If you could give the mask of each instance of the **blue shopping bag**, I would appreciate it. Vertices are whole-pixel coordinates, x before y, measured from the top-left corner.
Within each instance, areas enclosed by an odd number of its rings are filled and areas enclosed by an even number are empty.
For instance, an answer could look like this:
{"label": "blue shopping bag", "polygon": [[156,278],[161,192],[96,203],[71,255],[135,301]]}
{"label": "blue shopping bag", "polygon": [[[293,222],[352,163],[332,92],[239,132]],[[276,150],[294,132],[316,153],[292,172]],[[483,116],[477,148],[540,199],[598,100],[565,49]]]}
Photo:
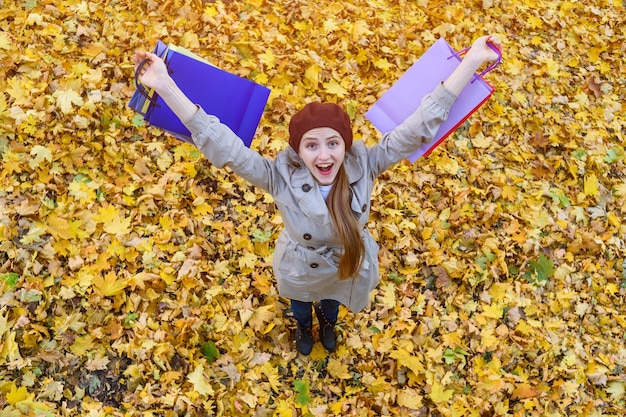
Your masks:
{"label": "blue shopping bag", "polygon": [[[252,81],[230,73],[215,66],[183,48],[158,41],[153,52],[163,59],[173,80],[191,101],[201,106],[207,113],[215,116],[237,134],[249,148],[266,105],[270,92],[268,88]],[[138,77],[141,63],[135,75],[137,89],[131,98],[129,106],[144,117],[145,122],[164,130],[183,141],[192,142],[191,134],[178,118],[167,106],[161,97],[152,90],[147,88],[140,83]]]}

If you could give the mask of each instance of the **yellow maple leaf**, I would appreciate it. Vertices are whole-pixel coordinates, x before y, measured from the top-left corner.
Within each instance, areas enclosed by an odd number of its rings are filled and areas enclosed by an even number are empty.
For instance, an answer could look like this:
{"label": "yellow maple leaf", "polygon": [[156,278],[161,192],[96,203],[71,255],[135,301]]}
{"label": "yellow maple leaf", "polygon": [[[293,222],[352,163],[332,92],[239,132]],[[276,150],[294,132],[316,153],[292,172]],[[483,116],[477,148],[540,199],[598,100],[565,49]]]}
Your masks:
{"label": "yellow maple leaf", "polygon": [[130,224],[132,219],[120,217],[104,225],[104,231],[111,234],[120,235],[125,235],[130,233],[131,229]]}
{"label": "yellow maple leaf", "polygon": [[209,396],[214,394],[214,391],[212,387],[207,381],[206,377],[204,375],[204,368],[202,364],[197,364],[194,371],[187,375],[187,380],[192,384],[195,391],[201,395]]}
{"label": "yellow maple leaf", "polygon": [[81,76],[85,74],[89,71],[89,67],[86,62],[82,61],[72,65],[71,69],[72,73],[80,77]]}
{"label": "yellow maple leaf", "polygon": [[352,24],[351,29],[353,40],[356,42],[360,40],[362,36],[367,36],[373,33],[369,28],[367,21],[363,20],[357,20]]}
{"label": "yellow maple leaf", "polygon": [[85,81],[90,84],[95,85],[101,82],[103,78],[103,73],[101,68],[97,68],[95,69],[88,69],[88,70],[81,78]]}
{"label": "yellow maple leaf", "polygon": [[420,409],[423,405],[422,401],[422,397],[419,393],[412,389],[408,388],[402,390],[397,393],[396,401],[398,405],[415,410]]}
{"label": "yellow maple leaf", "polygon": [[315,89],[318,87],[319,77],[321,70],[319,66],[315,64],[313,64],[306,69],[305,74],[305,78],[310,84],[311,88]]}
{"label": "yellow maple leaf", "polygon": [[243,269],[244,268],[249,268],[254,269],[257,263],[258,259],[257,255],[251,252],[249,252],[245,254],[239,259],[239,267]]}
{"label": "yellow maple leaf", "polygon": [[534,29],[541,28],[542,28],[543,24],[542,20],[539,18],[535,16],[531,16],[527,19],[527,23],[531,26],[530,27]]}
{"label": "yellow maple leaf", "polygon": [[324,21],[323,25],[323,29],[325,33],[330,33],[335,31],[339,29],[340,25],[337,21],[331,18],[329,18]]}
{"label": "yellow maple leaf", "polygon": [[501,319],[503,315],[504,307],[502,304],[498,303],[493,303],[495,304],[488,305],[483,307],[483,315],[490,318],[497,319]]}
{"label": "yellow maple leaf", "polygon": [[219,12],[215,6],[211,4],[207,4],[205,8],[204,9],[204,14],[209,17],[212,18],[218,15]]}
{"label": "yellow maple leaf", "polygon": [[290,404],[290,403],[284,400],[280,400],[278,404],[274,410],[272,415],[278,417],[291,417],[295,414],[295,410]]}
{"label": "yellow maple leaf", "polygon": [[422,374],[425,370],[424,366],[419,358],[413,355],[405,349],[398,349],[390,353],[390,357],[398,361],[398,365],[404,366],[410,370],[416,375]]}
{"label": "yellow maple leaf", "polygon": [[9,37],[8,33],[4,31],[0,31],[0,49],[9,50],[11,47],[11,40]]}
{"label": "yellow maple leaf", "polygon": [[272,50],[270,49],[269,49],[264,52],[265,53],[259,54],[259,58],[264,65],[269,69],[271,69],[275,67],[275,63],[276,57]]}
{"label": "yellow maple leaf", "polygon": [[373,61],[374,66],[375,66],[380,69],[385,70],[392,68],[392,64],[386,59],[384,58],[380,58]]}
{"label": "yellow maple leaf", "polygon": [[56,99],[56,103],[63,113],[65,114],[72,113],[74,105],[79,106],[83,106],[84,102],[80,94],[74,90],[58,90],[53,93],[53,97]]}
{"label": "yellow maple leaf", "polygon": [[269,304],[267,305],[261,306],[255,309],[248,321],[248,323],[255,331],[260,332],[266,324],[271,322],[275,316],[275,304]]}
{"label": "yellow maple leaf", "polygon": [[271,362],[266,362],[262,367],[262,372],[267,378],[270,385],[274,391],[278,392],[280,389],[280,377],[277,369],[273,366]]}
{"label": "yellow maple leaf", "polygon": [[481,330],[481,347],[487,350],[491,350],[497,346],[501,342],[495,334],[494,336],[494,331],[491,327],[487,327]]}
{"label": "yellow maple leaf", "polygon": [[446,390],[442,384],[438,382],[434,382],[431,388],[431,392],[429,395],[432,401],[438,404],[450,400],[454,394],[454,391],[450,389]]}
{"label": "yellow maple leaf", "polygon": [[128,281],[124,279],[117,279],[115,271],[110,271],[103,277],[99,274],[94,277],[92,281],[93,285],[98,291],[101,294],[108,297],[117,295],[123,291],[128,285]]}
{"label": "yellow maple leaf", "polygon": [[82,52],[86,55],[91,57],[95,57],[102,52],[105,48],[105,47],[102,43],[98,42],[94,42],[82,48]]}
{"label": "yellow maple leaf", "polygon": [[145,289],[145,282],[155,281],[161,276],[154,273],[151,273],[143,271],[134,275],[129,279],[128,283],[133,290],[137,287],[142,288],[140,289]]}
{"label": "yellow maple leaf", "polygon": [[521,74],[522,70],[522,69],[526,67],[526,64],[521,60],[515,57],[514,58],[508,59],[504,62],[504,65],[507,71],[510,75],[517,75]]}
{"label": "yellow maple leaf", "polygon": [[346,89],[339,84],[336,80],[331,80],[331,81],[323,84],[324,87],[326,92],[333,95],[337,96],[341,98],[345,97],[348,93]]}
{"label": "yellow maple leaf", "polygon": [[49,215],[46,220],[47,226],[47,230],[51,235],[57,239],[70,239],[74,236],[70,233],[70,228],[69,223],[66,219],[53,215]]}
{"label": "yellow maple leaf", "polygon": [[386,307],[390,309],[394,309],[396,304],[395,285],[392,283],[388,283],[380,288],[383,296],[376,297],[378,301]]}
{"label": "yellow maple leaf", "polygon": [[615,401],[625,397],[626,391],[626,383],[622,381],[612,381],[607,384],[606,392],[610,394],[612,399]]}
{"label": "yellow maple leaf", "polygon": [[588,196],[595,196],[599,195],[599,185],[597,177],[594,173],[590,173],[584,177],[584,193]]}
{"label": "yellow maple leaf", "polygon": [[93,202],[96,198],[97,195],[94,187],[87,183],[78,181],[74,181],[68,186],[69,195],[75,198],[81,202]]}
{"label": "yellow maple leaf", "polygon": [[347,365],[342,363],[341,361],[335,358],[330,358],[328,362],[327,369],[330,375],[335,378],[342,379],[349,379],[352,377],[350,373]]}
{"label": "yellow maple leaf", "polygon": [[539,390],[535,387],[534,387],[529,384],[525,383],[520,383],[522,384],[517,384],[512,393],[511,396],[512,399],[526,399],[535,397],[539,395]]}
{"label": "yellow maple leaf", "polygon": [[130,227],[131,219],[121,216],[118,209],[114,205],[109,205],[106,207],[101,207],[98,213],[93,217],[95,221],[103,223],[103,228],[105,232],[117,235],[118,234],[128,234],[131,229]]}
{"label": "yellow maple leaf", "polygon": [[449,157],[446,153],[442,153],[440,158],[437,159],[436,166],[443,171],[452,175],[456,175],[459,169],[459,165],[456,159]]}
{"label": "yellow maple leaf", "polygon": [[517,197],[517,192],[514,186],[506,185],[502,188],[502,197],[510,201],[515,201]]}
{"label": "yellow maple leaf", "polygon": [[[30,102],[31,98],[31,90],[33,86],[32,81],[24,81],[16,77],[12,77],[7,80],[7,85],[5,86],[5,90],[14,100],[13,104],[18,106],[26,104]],[[27,118],[26,114],[20,109],[18,109],[21,113],[20,117],[14,116],[12,117],[20,121]],[[16,108],[15,111],[18,111]]]}
{"label": "yellow maple leaf", "polygon": [[6,401],[12,405],[16,405],[21,402],[34,399],[34,394],[28,392],[27,388],[23,386],[17,387],[15,383],[12,380],[9,391],[6,395]]}
{"label": "yellow maple leaf", "polygon": [[20,243],[24,245],[28,245],[36,242],[40,242],[42,240],[42,236],[47,232],[47,226],[43,224],[39,223],[34,223],[29,229],[26,235],[22,236],[20,239]]}
{"label": "yellow maple leaf", "polygon": [[36,145],[31,150],[30,155],[34,157],[29,162],[29,166],[33,169],[37,167],[44,161],[51,163],[53,159],[51,150],[44,146]]}
{"label": "yellow maple leaf", "polygon": [[492,144],[492,140],[490,137],[486,137],[483,133],[484,132],[479,132],[476,136],[471,139],[472,145],[477,148],[487,148]]}

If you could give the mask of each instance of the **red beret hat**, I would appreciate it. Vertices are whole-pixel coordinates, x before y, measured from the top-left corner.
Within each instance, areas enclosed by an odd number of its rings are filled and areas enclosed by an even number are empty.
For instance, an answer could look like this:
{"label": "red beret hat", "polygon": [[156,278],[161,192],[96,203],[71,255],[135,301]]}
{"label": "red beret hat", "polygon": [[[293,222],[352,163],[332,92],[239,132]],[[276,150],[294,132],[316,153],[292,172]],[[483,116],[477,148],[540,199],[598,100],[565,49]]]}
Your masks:
{"label": "red beret hat", "polygon": [[346,151],[350,149],[353,139],[353,134],[349,116],[341,107],[333,103],[318,103],[314,102],[308,104],[293,116],[289,125],[289,145],[298,153],[302,136],[309,130],[320,127],[329,127],[339,132],[345,143],[345,147]]}

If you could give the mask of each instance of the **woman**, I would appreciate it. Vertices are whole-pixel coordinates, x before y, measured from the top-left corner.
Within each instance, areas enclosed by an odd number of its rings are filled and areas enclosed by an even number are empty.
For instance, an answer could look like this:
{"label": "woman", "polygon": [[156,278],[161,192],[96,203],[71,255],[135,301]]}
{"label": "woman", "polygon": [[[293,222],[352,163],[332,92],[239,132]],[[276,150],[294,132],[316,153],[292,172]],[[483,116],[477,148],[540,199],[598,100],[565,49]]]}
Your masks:
{"label": "woman", "polygon": [[284,221],[284,228],[276,243],[273,265],[280,295],[289,298],[296,322],[296,347],[301,354],[308,355],[314,346],[312,308],[319,321],[319,339],[329,352],[336,348],[335,326],[340,303],[357,312],[367,306],[371,290],[378,284],[378,246],[367,231],[370,201],[375,179],[390,166],[407,157],[423,142],[431,141],[455,100],[479,67],[498,58],[487,42],[501,48],[500,41],[485,35],[476,40],[455,71],[422,101],[421,105],[405,122],[383,137],[378,144],[367,148],[362,141],[354,141],[349,117],[338,105],[330,103],[310,103],[292,117],[289,126],[289,147],[279,153],[273,161],[244,146],[240,139],[214,116],[208,115],[185,96],[169,75],[166,66],[158,56],[144,51],[135,52],[134,61],[136,66],[147,60],[140,70],[140,81],[157,92],[191,132],[194,143],[216,167],[228,166],[236,173],[272,195]]}

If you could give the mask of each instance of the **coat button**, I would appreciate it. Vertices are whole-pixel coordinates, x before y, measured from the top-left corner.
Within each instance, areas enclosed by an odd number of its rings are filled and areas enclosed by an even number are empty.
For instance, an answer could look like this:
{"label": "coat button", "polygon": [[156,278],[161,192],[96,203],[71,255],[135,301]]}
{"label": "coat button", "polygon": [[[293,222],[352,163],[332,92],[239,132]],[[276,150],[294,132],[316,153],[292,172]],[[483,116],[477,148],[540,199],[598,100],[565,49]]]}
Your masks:
{"label": "coat button", "polygon": [[311,189],[312,188],[310,184],[305,184],[302,186],[302,190],[305,192],[309,192]]}
{"label": "coat button", "polygon": [[362,209],[362,213],[365,213],[367,209],[367,205],[365,204],[363,204]]}
{"label": "coat button", "polygon": [[301,168],[301,164],[299,162],[295,161],[291,164],[296,168]]}
{"label": "coat button", "polygon": [[315,247],[311,246],[307,246],[307,249],[312,251],[315,250]]}
{"label": "coat button", "polygon": [[309,267],[313,268],[317,268],[319,265],[317,263],[313,263],[309,265],[311,266]]}
{"label": "coat button", "polygon": [[307,240],[311,240],[312,237],[311,234],[307,233],[306,232],[303,236],[304,239]]}

